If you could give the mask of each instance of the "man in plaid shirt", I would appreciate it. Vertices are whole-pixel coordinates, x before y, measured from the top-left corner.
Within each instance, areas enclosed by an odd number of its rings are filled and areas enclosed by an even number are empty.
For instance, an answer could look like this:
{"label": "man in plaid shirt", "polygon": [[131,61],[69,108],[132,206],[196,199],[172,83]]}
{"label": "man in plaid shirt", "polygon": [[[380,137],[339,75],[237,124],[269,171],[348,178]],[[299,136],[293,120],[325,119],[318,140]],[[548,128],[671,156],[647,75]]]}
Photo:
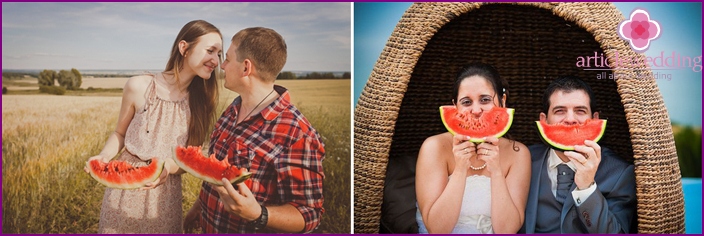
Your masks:
{"label": "man in plaid shirt", "polygon": [[267,28],[257,27],[242,30],[233,36],[231,45],[221,66],[225,73],[224,87],[241,95],[224,111],[211,136],[209,153],[214,153],[218,159],[227,158],[230,164],[240,167],[246,167],[252,174],[251,181],[234,186],[227,181],[223,181],[224,186],[216,186],[203,181],[199,198],[186,216],[184,223],[187,233],[198,221],[205,233],[229,233],[310,232],[318,226],[323,212],[323,171],[324,147],[319,135],[304,116],[291,103],[287,89],[273,83],[286,62],[286,45],[283,38],[276,32]]}

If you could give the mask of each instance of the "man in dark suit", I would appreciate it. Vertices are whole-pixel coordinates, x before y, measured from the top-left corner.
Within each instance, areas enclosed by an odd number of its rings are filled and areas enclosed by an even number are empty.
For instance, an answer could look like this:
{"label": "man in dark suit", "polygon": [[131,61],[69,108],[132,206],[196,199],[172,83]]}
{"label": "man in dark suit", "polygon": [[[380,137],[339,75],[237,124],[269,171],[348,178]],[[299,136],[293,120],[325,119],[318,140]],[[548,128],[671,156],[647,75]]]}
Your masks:
{"label": "man in dark suit", "polygon": [[[542,144],[529,146],[532,158],[532,175],[526,210],[524,225],[519,232],[526,233],[634,233],[636,218],[636,195],[634,166],[620,158],[614,152],[591,141],[585,141],[585,145],[576,145],[574,151],[561,151]],[[588,119],[598,119],[598,112],[594,112],[595,102],[591,88],[579,78],[565,75],[550,83],[543,96],[543,111],[539,116],[549,124],[582,124]]]}

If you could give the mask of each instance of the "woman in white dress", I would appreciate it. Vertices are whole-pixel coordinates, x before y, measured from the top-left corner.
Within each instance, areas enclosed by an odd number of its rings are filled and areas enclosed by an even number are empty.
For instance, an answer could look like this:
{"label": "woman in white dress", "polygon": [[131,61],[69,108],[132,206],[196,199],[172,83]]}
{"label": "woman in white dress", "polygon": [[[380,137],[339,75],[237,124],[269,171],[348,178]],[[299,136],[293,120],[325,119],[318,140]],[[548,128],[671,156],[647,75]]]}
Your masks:
{"label": "woman in white dress", "polygon": [[[418,207],[417,218],[420,233],[516,233],[522,226],[529,187],[531,163],[529,150],[522,143],[504,138],[486,138],[484,143],[477,144],[467,141],[471,138],[446,132],[427,138],[422,145],[418,157],[416,171],[416,192]],[[486,64],[476,63],[463,67],[459,72],[453,88],[453,102],[460,112],[468,112],[477,117],[496,106],[505,107],[507,84],[493,67]]]}

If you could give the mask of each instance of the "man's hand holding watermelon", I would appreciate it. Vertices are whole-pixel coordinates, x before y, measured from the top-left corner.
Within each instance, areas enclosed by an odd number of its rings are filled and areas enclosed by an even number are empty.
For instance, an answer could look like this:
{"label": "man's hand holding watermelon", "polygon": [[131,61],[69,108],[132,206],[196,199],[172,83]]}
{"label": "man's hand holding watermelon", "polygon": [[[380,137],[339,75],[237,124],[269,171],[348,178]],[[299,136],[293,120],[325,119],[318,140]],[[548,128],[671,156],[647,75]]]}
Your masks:
{"label": "man's hand holding watermelon", "polygon": [[575,151],[565,151],[564,153],[575,165],[576,169],[574,182],[577,186],[578,191],[590,187],[593,182],[594,184],[594,178],[599,165],[601,161],[601,147],[595,142],[590,140],[586,140],[584,145],[575,145]]}

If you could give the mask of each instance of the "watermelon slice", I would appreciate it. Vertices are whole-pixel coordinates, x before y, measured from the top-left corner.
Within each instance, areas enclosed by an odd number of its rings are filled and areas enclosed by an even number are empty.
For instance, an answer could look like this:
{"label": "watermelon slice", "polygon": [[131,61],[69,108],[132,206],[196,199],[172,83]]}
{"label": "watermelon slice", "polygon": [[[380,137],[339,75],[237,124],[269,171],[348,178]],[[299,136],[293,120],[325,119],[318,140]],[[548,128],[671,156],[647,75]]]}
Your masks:
{"label": "watermelon slice", "polygon": [[584,145],[584,140],[590,140],[598,143],[605,131],[607,121],[602,119],[590,119],[581,124],[574,125],[554,124],[547,124],[545,120],[541,119],[540,121],[536,121],[541,137],[550,145],[557,149],[564,150],[574,150],[574,145]]}
{"label": "watermelon slice", "polygon": [[454,105],[440,106],[440,112],[442,121],[447,130],[454,135],[465,135],[470,137],[469,141],[477,143],[484,142],[484,137],[494,137],[498,138],[504,135],[509,129],[513,121],[514,109],[510,108],[495,107],[488,111],[484,111],[480,117],[476,118],[472,114],[459,112]]}
{"label": "watermelon slice", "polygon": [[101,161],[96,159],[85,162],[91,176],[100,183],[110,188],[123,189],[134,189],[142,187],[156,180],[160,175],[163,169],[164,161],[158,158],[151,158],[148,165],[139,167],[135,167],[131,164],[125,161],[113,160],[107,163]]}
{"label": "watermelon slice", "polygon": [[200,179],[215,185],[222,186],[221,178],[225,178],[235,185],[248,179],[251,177],[252,173],[248,172],[246,168],[237,168],[236,166],[230,165],[226,158],[219,160],[213,154],[208,157],[203,155],[200,146],[190,146],[186,147],[178,146],[175,150],[174,161],[182,169]]}

